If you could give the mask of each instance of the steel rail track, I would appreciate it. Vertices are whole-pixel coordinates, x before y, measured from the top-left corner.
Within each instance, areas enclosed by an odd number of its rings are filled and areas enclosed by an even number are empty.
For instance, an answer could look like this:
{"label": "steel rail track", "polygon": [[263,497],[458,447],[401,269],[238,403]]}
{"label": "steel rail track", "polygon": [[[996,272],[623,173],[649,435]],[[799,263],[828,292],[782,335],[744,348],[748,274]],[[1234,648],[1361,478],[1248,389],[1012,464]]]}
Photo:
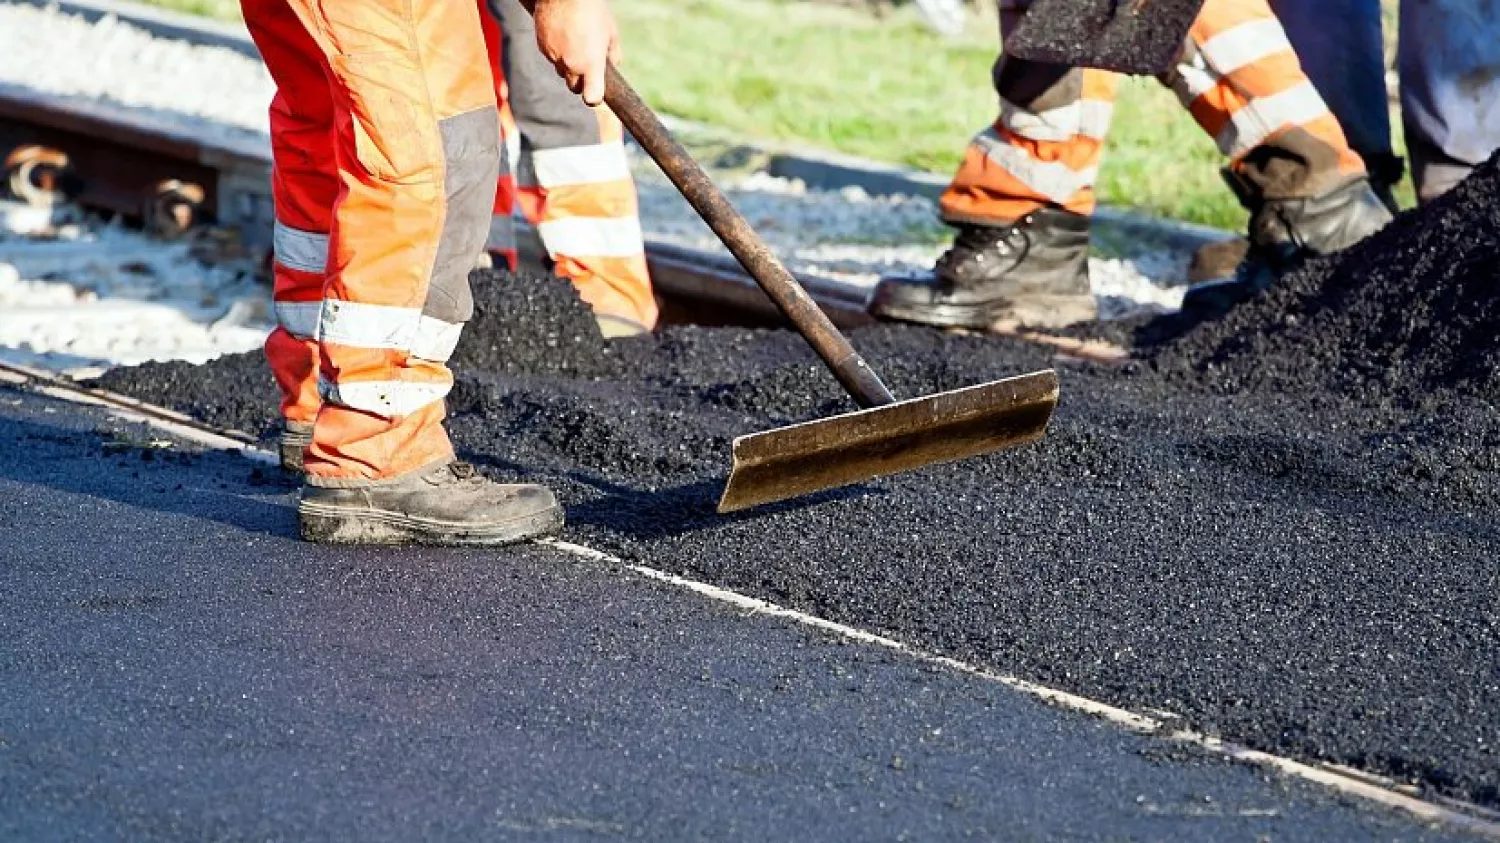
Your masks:
{"label": "steel rail track", "polygon": [[[0,155],[6,159],[13,192],[40,204],[65,198],[86,207],[123,215],[169,233],[203,220],[236,229],[250,245],[267,246],[273,220],[269,149],[251,140],[201,137],[150,114],[107,103],[55,96],[0,84]],[[723,324],[775,324],[781,320],[772,303],[733,258],[671,244],[647,241],[648,263],[668,320]],[[867,313],[868,291],[804,274],[798,278],[837,325],[848,328],[873,321]],[[540,265],[543,252],[533,236],[522,238],[522,259]]]}

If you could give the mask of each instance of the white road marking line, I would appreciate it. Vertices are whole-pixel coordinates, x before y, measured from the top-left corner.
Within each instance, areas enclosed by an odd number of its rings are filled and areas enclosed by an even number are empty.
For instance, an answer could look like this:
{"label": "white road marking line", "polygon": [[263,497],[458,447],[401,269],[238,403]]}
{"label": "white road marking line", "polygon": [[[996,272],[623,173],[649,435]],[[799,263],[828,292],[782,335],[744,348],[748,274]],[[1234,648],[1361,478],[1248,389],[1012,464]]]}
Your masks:
{"label": "white road marking line", "polygon": [[646,578],[669,584],[756,614],[781,617],[858,642],[893,650],[926,662],[1006,686],[1058,706],[1097,717],[1132,731],[1179,743],[1190,744],[1234,760],[1273,768],[1285,774],[1331,787],[1341,792],[1410,813],[1424,820],[1441,823],[1500,841],[1500,825],[1485,808],[1458,803],[1463,809],[1449,808],[1370,782],[1379,778],[1365,772],[1347,773],[1328,767],[1317,767],[1185,729],[1169,729],[1163,721],[1071,693],[991,671],[969,663],[916,648],[903,642],[705,583],[635,563],[592,548],[557,539],[543,539],[539,543],[591,561],[617,565]]}
{"label": "white road marking line", "polygon": [[[1229,742],[1190,730],[1170,728],[1160,719],[1000,673],[908,645],[900,641],[706,583],[628,561],[601,550],[558,539],[542,539],[536,543],[588,561],[619,566],[631,572],[755,614],[779,617],[847,639],[901,653],[922,661],[1005,686],[1066,709],[1095,716],[1133,732],[1190,745],[1239,762],[1268,767],[1289,776],[1324,785],[1339,792],[1408,813],[1420,819],[1500,841],[1500,815],[1483,807],[1441,797],[1443,805],[1381,785],[1379,776],[1333,765],[1315,766]],[[0,381],[27,387],[59,400],[108,408],[116,417],[149,425],[207,447],[232,451],[258,462],[278,463],[277,455],[227,435],[212,432],[205,424],[183,424],[153,413],[179,417],[175,412],[109,393],[92,392],[68,385],[42,372],[0,362]]]}

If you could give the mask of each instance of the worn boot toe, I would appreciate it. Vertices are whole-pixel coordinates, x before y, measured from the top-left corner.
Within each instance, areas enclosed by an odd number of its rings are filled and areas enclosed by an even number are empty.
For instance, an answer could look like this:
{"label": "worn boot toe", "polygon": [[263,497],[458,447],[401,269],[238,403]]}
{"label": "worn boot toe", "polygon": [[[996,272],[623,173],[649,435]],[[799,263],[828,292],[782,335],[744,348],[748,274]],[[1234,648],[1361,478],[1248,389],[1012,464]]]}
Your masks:
{"label": "worn boot toe", "polygon": [[454,462],[388,480],[359,482],[310,478],[299,504],[300,535],[310,542],[340,544],[505,545],[555,533],[563,527],[564,513],[551,490],[536,484],[500,484],[482,477],[469,464]]}

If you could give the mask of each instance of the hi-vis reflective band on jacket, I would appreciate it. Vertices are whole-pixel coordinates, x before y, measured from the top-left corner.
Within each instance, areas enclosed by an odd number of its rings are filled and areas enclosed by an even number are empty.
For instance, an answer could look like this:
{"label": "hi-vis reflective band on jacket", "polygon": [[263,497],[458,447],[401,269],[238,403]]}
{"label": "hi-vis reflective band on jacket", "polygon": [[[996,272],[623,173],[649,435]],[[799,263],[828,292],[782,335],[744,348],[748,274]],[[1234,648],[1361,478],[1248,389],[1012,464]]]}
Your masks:
{"label": "hi-vis reflective band on jacket", "polygon": [[518,214],[533,224],[558,273],[570,279],[595,312],[651,327],[659,316],[647,269],[636,193],[623,142],[623,127],[607,108],[589,109],[568,89],[536,47],[533,21],[516,0],[478,0],[499,22],[487,21],[486,39],[495,69],[507,162],[498,187],[489,248],[514,263],[514,216]]}
{"label": "hi-vis reflective band on jacket", "polygon": [[267,355],[282,393],[286,419],[317,422],[306,464],[312,483],[356,485],[407,473],[451,457],[452,447],[442,429],[443,400],[453,381],[445,365],[473,308],[467,277],[488,231],[500,161],[498,112],[489,78],[472,70],[487,60],[475,7],[436,0],[243,0],[245,20],[279,89],[271,110],[276,212],[274,302],[279,326],[266,341]]}
{"label": "hi-vis reflective band on jacket", "polygon": [[[1271,195],[1290,196],[1312,195],[1363,170],[1337,123],[1301,69],[1281,27],[1264,0],[1208,0],[1190,32],[1180,64],[1162,78],[1240,173]],[[996,65],[993,79],[1002,104],[998,121],[975,137],[940,206],[947,221],[998,224],[1012,222],[1047,204],[1087,215],[1096,207],[1094,188],[1119,78],[1116,74],[1092,69],[1074,69],[1002,59]],[[1261,174],[1250,152],[1260,147],[1279,147],[1288,153],[1273,174]],[[1029,0],[1001,0],[1001,35],[1017,22]]]}

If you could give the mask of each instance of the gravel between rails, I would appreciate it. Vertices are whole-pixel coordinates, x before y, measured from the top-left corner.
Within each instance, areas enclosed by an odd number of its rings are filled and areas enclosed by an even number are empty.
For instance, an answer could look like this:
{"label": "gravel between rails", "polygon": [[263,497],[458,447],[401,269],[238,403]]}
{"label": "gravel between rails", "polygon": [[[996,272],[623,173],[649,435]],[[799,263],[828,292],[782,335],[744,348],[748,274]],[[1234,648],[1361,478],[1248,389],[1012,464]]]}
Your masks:
{"label": "gravel between rails", "polygon": [[188,240],[166,242],[96,220],[83,219],[45,227],[45,238],[32,238],[33,229],[10,230],[9,224],[32,209],[0,199],[0,359],[71,372],[94,371],[113,365],[172,359],[201,362],[220,355],[260,348],[273,321],[264,285],[255,280],[255,262],[218,254],[204,261],[204,251],[214,251],[213,244]]}

